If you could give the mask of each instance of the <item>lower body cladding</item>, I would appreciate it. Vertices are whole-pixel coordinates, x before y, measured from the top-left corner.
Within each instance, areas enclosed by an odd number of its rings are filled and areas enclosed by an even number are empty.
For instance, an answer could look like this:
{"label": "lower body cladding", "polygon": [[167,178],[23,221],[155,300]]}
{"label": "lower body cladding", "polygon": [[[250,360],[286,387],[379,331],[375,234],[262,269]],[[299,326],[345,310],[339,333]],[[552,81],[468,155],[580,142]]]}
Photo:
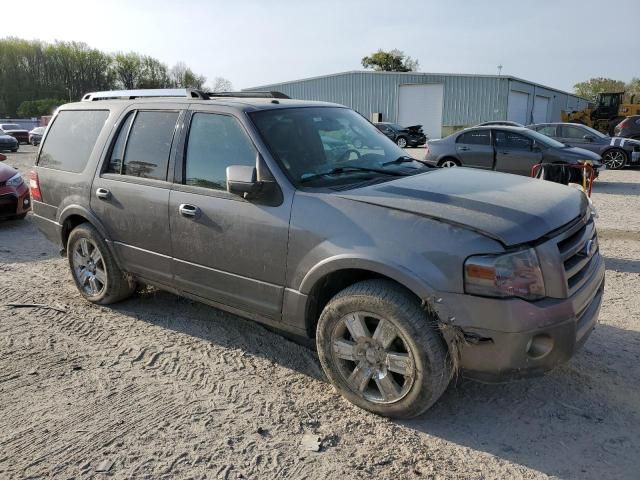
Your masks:
{"label": "lower body cladding", "polygon": [[560,364],[567,362],[584,343],[596,325],[604,291],[604,262],[600,256],[596,269],[590,280],[569,299],[546,299],[536,302],[529,302],[519,299],[496,299],[456,294],[443,295],[443,302],[453,313],[448,324],[464,336],[464,341],[459,334],[459,366],[464,377],[485,382],[502,382],[514,379],[541,375]]}

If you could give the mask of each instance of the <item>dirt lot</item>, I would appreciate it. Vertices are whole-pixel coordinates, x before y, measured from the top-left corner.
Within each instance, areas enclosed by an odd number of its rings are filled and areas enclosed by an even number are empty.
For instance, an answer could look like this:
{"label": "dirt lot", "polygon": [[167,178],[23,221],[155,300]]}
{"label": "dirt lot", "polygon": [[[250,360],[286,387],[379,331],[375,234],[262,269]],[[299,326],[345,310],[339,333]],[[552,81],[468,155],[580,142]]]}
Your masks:
{"label": "dirt lot", "polygon": [[[74,287],[66,263],[36,229],[28,216],[25,221],[0,223],[0,478],[273,478],[317,479],[334,478],[562,478],[585,479],[640,478],[640,170],[605,171],[595,189],[594,201],[600,213],[599,232],[607,266],[607,289],[598,327],[574,360],[543,378],[496,386],[461,381],[451,386],[437,405],[417,420],[398,422],[380,418],[355,408],[337,395],[323,376],[315,353],[251,322],[165,293],[151,291],[109,308],[93,306],[82,299]],[[25,172],[34,159],[32,147],[24,147],[6,161]],[[301,448],[300,442],[307,432],[318,436],[322,444],[319,453]],[[8,309],[7,302],[41,303],[59,308],[65,312],[42,308]]]}

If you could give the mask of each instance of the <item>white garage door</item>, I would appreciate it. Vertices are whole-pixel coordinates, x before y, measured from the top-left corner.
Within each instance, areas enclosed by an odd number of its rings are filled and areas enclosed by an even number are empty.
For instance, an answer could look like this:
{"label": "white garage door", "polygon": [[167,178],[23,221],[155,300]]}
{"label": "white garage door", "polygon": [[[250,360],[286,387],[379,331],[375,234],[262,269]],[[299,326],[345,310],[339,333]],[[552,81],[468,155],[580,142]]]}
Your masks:
{"label": "white garage door", "polygon": [[529,94],[512,90],[509,94],[508,103],[508,120],[518,122],[525,125],[529,123],[527,113],[528,102]]}
{"label": "white garage door", "polygon": [[535,100],[533,110],[533,123],[542,123],[547,122],[547,118],[549,107],[550,99],[547,97],[539,96],[535,96]]}
{"label": "white garage door", "polygon": [[442,84],[427,84],[425,85],[400,85],[399,91],[398,110],[398,118],[397,123],[403,126],[422,125],[425,133],[430,139],[440,138],[442,134],[442,119],[444,88]]}

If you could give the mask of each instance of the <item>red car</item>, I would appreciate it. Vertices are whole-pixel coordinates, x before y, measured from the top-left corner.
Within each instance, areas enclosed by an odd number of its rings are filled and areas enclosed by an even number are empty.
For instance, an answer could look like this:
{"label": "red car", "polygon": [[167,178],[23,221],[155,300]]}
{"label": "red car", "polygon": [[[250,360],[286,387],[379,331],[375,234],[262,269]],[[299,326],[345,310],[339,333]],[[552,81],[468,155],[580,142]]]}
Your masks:
{"label": "red car", "polygon": [[6,164],[0,163],[0,219],[5,219],[9,218],[16,219],[20,219],[24,218],[31,207],[31,201],[28,187],[19,172]]}
{"label": "red car", "polygon": [[2,123],[4,124],[0,124],[0,129],[5,131],[5,133],[17,139],[19,143],[29,143],[29,131],[21,128],[18,124]]}

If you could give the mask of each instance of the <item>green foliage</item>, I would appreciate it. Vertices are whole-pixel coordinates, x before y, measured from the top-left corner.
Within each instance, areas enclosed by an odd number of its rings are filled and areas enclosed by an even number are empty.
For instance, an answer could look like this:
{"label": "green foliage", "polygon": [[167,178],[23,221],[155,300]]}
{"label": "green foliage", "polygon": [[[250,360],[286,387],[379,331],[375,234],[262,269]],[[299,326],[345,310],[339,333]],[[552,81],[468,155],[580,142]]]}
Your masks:
{"label": "green foliage", "polygon": [[[205,88],[206,77],[195,73],[181,61],[172,68],[152,57],[141,55],[133,52],[109,54],[93,48],[82,42],[58,42],[50,43],[9,37],[0,39],[0,117],[37,116],[63,103],[79,100],[86,92],[119,89],[188,87],[195,88]],[[221,79],[229,85],[228,81]]]}
{"label": "green foliage", "polygon": [[636,101],[640,101],[640,78],[632,78],[632,80],[627,84],[626,88],[626,92],[631,95],[635,95],[636,97]]}
{"label": "green foliage", "polygon": [[371,68],[377,71],[400,72],[404,72],[417,71],[419,66],[419,62],[406,55],[400,50],[394,49],[387,52],[380,49],[371,55],[363,57],[361,62],[364,68]]}
{"label": "green foliage", "polygon": [[612,93],[625,91],[625,82],[603,77],[597,77],[574,85],[574,91],[577,95],[587,99],[593,102],[595,102],[598,93]]}
{"label": "green foliage", "polygon": [[67,102],[65,100],[57,99],[40,99],[42,100],[23,101],[18,108],[17,111],[18,116],[22,118],[39,117],[45,115],[52,115],[57,107]]}

